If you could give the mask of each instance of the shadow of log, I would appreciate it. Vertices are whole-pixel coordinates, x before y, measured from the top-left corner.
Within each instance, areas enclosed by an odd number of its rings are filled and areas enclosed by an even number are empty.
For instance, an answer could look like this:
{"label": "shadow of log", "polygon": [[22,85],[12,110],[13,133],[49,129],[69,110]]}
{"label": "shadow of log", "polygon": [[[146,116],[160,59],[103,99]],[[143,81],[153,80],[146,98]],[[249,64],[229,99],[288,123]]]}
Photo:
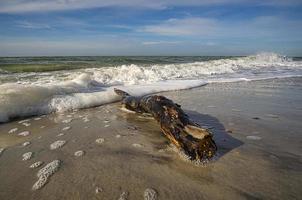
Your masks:
{"label": "shadow of log", "polygon": [[243,142],[237,139],[230,135],[226,130],[224,126],[217,118],[207,114],[201,114],[195,111],[185,110],[185,111],[189,116],[191,120],[206,128],[207,128],[212,132],[214,136],[214,140],[217,146],[218,150],[218,158],[221,157],[230,151],[244,144]]}

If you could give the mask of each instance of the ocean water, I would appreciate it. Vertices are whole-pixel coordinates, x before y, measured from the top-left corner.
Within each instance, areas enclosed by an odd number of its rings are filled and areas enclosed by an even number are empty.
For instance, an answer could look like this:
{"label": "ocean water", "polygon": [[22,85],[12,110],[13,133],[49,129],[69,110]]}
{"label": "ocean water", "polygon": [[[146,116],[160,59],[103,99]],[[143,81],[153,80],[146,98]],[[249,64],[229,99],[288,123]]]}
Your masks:
{"label": "ocean water", "polygon": [[144,95],[163,91],[187,89],[204,85],[208,83],[219,82],[224,82],[245,81],[274,78],[302,76],[302,58],[292,58],[272,53],[261,53],[259,54],[242,57],[34,57],[0,58],[0,122],[6,122],[15,118],[28,116],[45,114],[53,112],[63,112],[69,110],[93,107],[119,100],[119,97],[113,92],[113,88],[116,87],[123,89],[134,95]]}

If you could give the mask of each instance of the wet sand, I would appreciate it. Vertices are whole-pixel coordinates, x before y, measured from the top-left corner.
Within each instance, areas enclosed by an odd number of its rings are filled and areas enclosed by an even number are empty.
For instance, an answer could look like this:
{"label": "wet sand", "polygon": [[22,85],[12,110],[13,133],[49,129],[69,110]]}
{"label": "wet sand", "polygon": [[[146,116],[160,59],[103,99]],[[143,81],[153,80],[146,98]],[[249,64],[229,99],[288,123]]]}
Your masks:
{"label": "wet sand", "polygon": [[[121,111],[118,103],[77,111],[31,118],[27,121],[18,124],[20,120],[0,125],[0,148],[5,148],[0,155],[0,199],[144,199],[144,191],[149,188],[156,192],[155,199],[299,199],[302,195],[301,187],[302,181],[301,121],[302,117],[302,78],[289,78],[247,82],[209,84],[203,87],[187,90],[161,93],[180,104],[193,120],[212,130],[219,149],[217,159],[204,166],[196,166],[182,159],[180,155],[171,148],[154,120],[137,115]],[[41,189],[31,190],[38,178],[36,173],[47,164],[57,159],[61,161],[59,169],[50,176],[47,183]],[[51,149],[50,145],[58,140],[66,142],[61,146]],[[43,161],[43,165],[36,168],[29,168],[36,161]],[[22,154],[32,152],[31,159],[23,160]],[[24,136],[17,135],[28,130],[30,135]]]}

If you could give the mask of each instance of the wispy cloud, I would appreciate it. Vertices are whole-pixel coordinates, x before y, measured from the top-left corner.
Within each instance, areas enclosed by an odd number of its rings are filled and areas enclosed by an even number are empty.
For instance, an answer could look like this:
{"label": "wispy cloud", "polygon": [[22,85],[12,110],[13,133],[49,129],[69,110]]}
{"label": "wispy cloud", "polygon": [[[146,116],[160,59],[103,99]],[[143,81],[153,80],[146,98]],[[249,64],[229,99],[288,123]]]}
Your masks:
{"label": "wispy cloud", "polygon": [[46,24],[34,23],[27,21],[17,21],[15,22],[17,27],[28,29],[51,29],[52,27],[50,25]]}
{"label": "wispy cloud", "polygon": [[178,36],[203,35],[207,35],[214,32],[217,28],[217,23],[216,21],[212,19],[200,18],[197,17],[195,18],[171,19],[165,21],[159,24],[146,26],[140,30],[139,31],[147,32],[156,34],[161,35],[174,36]]}
{"label": "wispy cloud", "polygon": [[182,42],[178,41],[146,41],[141,43],[144,45],[164,45],[162,44],[167,45],[179,44]]}
{"label": "wispy cloud", "polygon": [[111,25],[106,25],[106,27],[114,28],[119,29],[129,29],[130,30],[134,28],[132,26],[117,24],[113,24]]}
{"label": "wispy cloud", "polygon": [[302,35],[302,20],[297,20],[287,19],[276,16],[260,16],[252,19],[248,19],[237,21],[226,21],[209,18],[192,17],[176,19],[171,19],[155,24],[145,26],[137,29],[137,31],[161,36],[184,37],[193,38],[191,37],[200,38],[212,38],[216,39],[229,38],[261,38],[269,38],[276,39],[276,36],[282,36],[287,38],[292,37],[292,39],[299,38],[299,34]]}
{"label": "wispy cloud", "polygon": [[256,0],[252,1],[248,0],[185,0],[187,1],[179,0],[152,0],[154,1],[146,0],[85,0],[22,0],[1,0],[0,5],[0,13],[15,13],[32,12],[55,11],[65,10],[82,9],[96,8],[103,7],[138,7],[152,9],[164,9],[168,7],[179,6],[193,6],[216,5],[236,4],[249,5],[253,5],[286,6],[301,4],[301,0],[265,0],[267,1],[260,0]]}

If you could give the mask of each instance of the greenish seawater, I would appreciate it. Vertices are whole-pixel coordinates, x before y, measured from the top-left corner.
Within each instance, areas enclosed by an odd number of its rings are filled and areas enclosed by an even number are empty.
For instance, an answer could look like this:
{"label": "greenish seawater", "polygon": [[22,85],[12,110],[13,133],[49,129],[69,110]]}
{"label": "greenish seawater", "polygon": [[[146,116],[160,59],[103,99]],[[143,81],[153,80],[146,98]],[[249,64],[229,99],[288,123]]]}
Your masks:
{"label": "greenish seawater", "polygon": [[51,71],[68,70],[86,68],[115,67],[113,66],[127,65],[134,64],[142,66],[146,65],[165,64],[188,63],[205,61],[222,59],[229,58],[235,58],[233,57],[211,56],[145,56],[130,57],[118,56],[67,56],[65,57],[0,57],[0,68],[2,71],[15,73],[20,72],[44,72]]}

